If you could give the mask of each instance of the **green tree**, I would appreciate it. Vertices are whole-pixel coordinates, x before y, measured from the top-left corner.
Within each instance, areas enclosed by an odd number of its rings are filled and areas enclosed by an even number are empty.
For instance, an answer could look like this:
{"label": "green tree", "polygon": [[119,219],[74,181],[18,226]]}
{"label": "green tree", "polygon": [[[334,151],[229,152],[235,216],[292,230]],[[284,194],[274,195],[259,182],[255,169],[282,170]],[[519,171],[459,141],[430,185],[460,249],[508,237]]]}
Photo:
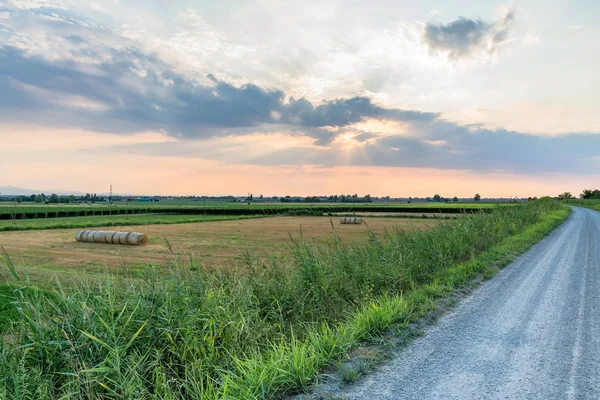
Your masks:
{"label": "green tree", "polygon": [[436,202],[440,202],[441,200],[441,196],[439,194],[435,194],[433,197],[433,201]]}
{"label": "green tree", "polygon": [[600,190],[593,190],[585,189],[580,196],[581,199],[600,199]]}
{"label": "green tree", "polygon": [[480,194],[477,193],[474,197],[474,201],[480,201],[481,199],[481,198]]}
{"label": "green tree", "polygon": [[458,198],[456,196],[453,198],[453,202],[458,202]]}
{"label": "green tree", "polygon": [[565,200],[574,198],[570,192],[565,192],[563,193],[558,195],[558,199],[561,200]]}

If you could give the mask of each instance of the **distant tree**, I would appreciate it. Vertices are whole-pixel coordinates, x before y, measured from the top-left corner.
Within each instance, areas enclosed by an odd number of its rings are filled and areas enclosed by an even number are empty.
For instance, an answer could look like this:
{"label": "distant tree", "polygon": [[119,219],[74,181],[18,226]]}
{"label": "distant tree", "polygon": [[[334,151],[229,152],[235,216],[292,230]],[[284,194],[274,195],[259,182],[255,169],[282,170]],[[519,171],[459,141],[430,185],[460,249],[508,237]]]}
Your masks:
{"label": "distant tree", "polygon": [[456,196],[453,198],[453,202],[458,202],[458,198]]}
{"label": "distant tree", "polygon": [[35,195],[35,197],[34,201],[37,203],[43,203],[44,199],[43,199],[41,194],[37,194],[39,195]]}
{"label": "distant tree", "polygon": [[29,201],[35,202],[33,201],[35,201],[36,195],[32,194],[33,195],[29,196]]}
{"label": "distant tree", "polygon": [[435,194],[433,197],[433,201],[436,202],[440,202],[441,200],[441,196],[439,194]]}
{"label": "distant tree", "polygon": [[586,189],[581,193],[579,197],[582,199],[600,199],[600,190],[592,190]]}
{"label": "distant tree", "polygon": [[558,195],[558,199],[561,200],[573,199],[574,198],[570,192],[565,192],[563,193]]}
{"label": "distant tree", "polygon": [[474,197],[474,201],[480,201],[481,199],[481,198],[480,194],[477,193]]}
{"label": "distant tree", "polygon": [[262,194],[260,194],[259,197],[260,200],[264,200],[262,199],[264,198]]}
{"label": "distant tree", "polygon": [[59,203],[59,198],[57,194],[53,193],[52,193],[50,197],[49,202],[54,204]]}

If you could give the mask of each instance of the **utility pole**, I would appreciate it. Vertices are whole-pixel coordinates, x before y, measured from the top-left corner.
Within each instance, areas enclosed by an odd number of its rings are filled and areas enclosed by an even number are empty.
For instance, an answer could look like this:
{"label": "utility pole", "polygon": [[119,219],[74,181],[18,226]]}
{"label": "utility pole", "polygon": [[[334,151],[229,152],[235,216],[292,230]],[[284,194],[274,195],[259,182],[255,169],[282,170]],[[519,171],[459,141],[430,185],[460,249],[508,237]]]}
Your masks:
{"label": "utility pole", "polygon": [[109,204],[112,204],[113,191],[112,184],[110,184],[110,189],[109,200]]}

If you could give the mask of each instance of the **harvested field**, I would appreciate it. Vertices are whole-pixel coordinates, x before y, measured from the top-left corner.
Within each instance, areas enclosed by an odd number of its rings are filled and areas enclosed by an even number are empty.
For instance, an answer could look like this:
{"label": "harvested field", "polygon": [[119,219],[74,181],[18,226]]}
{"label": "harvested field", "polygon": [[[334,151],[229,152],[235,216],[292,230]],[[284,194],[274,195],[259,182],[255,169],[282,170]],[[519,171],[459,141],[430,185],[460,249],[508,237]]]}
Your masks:
{"label": "harvested field", "polygon": [[[97,271],[99,267],[116,272],[153,263],[160,266],[167,266],[182,256],[185,260],[191,254],[195,260],[210,269],[225,266],[235,266],[247,252],[261,256],[268,254],[286,255],[290,253],[290,234],[297,240],[301,234],[304,240],[316,243],[324,243],[333,237],[331,221],[337,234],[347,243],[357,243],[366,241],[368,231],[380,232],[397,228],[406,230],[415,229],[426,229],[440,222],[432,220],[397,218],[374,218],[365,220],[368,225],[339,225],[339,218],[319,217],[273,217],[267,218],[169,225],[123,226],[111,227],[110,230],[133,230],[144,233],[150,238],[146,247],[118,246],[109,244],[81,243],[75,241],[75,234],[78,229],[60,229],[48,231],[0,232],[0,245],[4,246],[18,267],[25,268],[33,279],[48,277],[58,268],[76,271]],[[169,250],[165,237],[167,238],[175,254]]]}

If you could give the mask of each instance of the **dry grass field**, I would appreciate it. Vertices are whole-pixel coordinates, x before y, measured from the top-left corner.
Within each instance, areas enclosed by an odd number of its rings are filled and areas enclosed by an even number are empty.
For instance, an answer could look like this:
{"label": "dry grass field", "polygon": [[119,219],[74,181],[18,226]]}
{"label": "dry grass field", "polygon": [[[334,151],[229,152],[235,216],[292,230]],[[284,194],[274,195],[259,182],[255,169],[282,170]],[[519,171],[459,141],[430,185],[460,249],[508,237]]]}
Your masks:
{"label": "dry grass field", "polygon": [[[336,233],[347,243],[358,243],[367,240],[368,231],[381,232],[398,228],[403,230],[426,229],[440,222],[436,220],[397,218],[366,218],[367,225],[341,225],[338,218],[301,216],[303,217],[282,217],[167,225],[126,226],[105,228],[104,230],[140,231],[149,236],[149,245],[141,247],[76,242],[74,236],[79,229],[67,229],[9,232],[0,232],[0,243],[6,250],[20,270],[25,270],[33,281],[46,280],[60,270],[61,276],[85,272],[96,272],[100,269],[117,273],[137,269],[150,263],[162,267],[167,266],[178,260],[187,260],[191,254],[195,261],[210,269],[222,267],[236,267],[246,253],[263,257],[268,254],[285,256],[291,252],[290,236],[313,243],[324,243],[333,237],[332,221]],[[169,249],[165,237],[169,242],[173,251]],[[104,228],[93,228],[100,231]]]}

